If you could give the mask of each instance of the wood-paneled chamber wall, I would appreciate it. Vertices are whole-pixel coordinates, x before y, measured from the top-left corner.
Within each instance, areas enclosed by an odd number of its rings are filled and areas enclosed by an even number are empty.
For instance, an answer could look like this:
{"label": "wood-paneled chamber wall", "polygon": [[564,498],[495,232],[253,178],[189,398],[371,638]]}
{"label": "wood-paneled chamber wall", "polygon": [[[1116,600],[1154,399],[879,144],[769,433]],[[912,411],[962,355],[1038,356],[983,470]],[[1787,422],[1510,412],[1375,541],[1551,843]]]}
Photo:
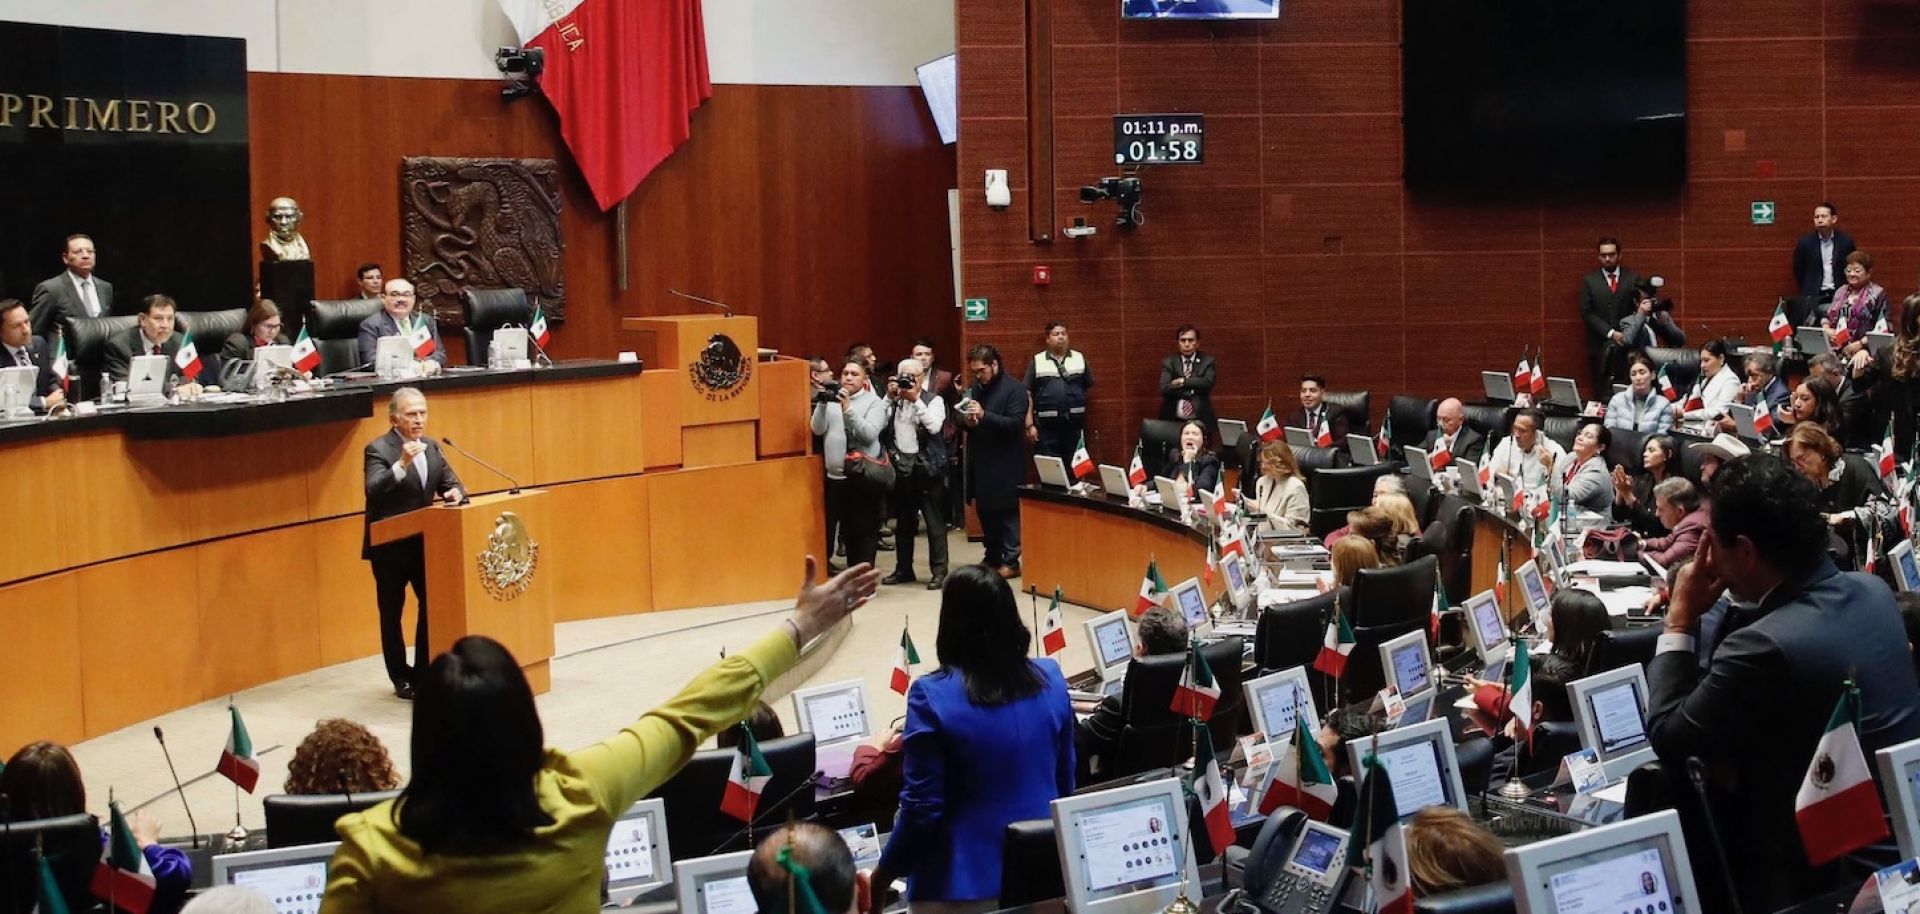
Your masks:
{"label": "wood-paneled chamber wall", "polygon": [[[1585,378],[1576,288],[1601,234],[1620,237],[1629,267],[1666,276],[1689,334],[1739,331],[1760,339],[1777,295],[1791,290],[1790,253],[1816,202],[1830,198],[1896,301],[1914,289],[1920,254],[1920,158],[1910,153],[1920,134],[1920,67],[1910,50],[1920,38],[1920,14],[1913,6],[1863,0],[1692,0],[1688,4],[1689,181],[1679,191],[1553,201],[1519,198],[1446,203],[1414,198],[1402,184],[1399,0],[1288,0],[1274,23],[1121,22],[1113,0],[958,0],[961,187],[989,168],[1009,169],[1014,206],[994,213],[977,193],[962,193],[962,292],[991,299],[991,321],[964,327],[970,341],[992,342],[1016,362],[1038,349],[1043,319],[1066,319],[1097,374],[1090,444],[1099,460],[1123,463],[1142,418],[1157,411],[1157,361],[1173,350],[1173,327],[1191,319],[1222,366],[1215,401],[1222,415],[1256,418],[1267,400],[1290,405],[1302,370],[1326,372],[1336,387],[1373,389],[1376,417],[1394,391],[1432,396],[1477,391],[1479,369],[1512,366],[1522,347],[1544,348],[1549,372]],[[1144,172],[1146,225],[1127,235],[1112,228],[1112,204],[1080,205],[1076,188],[1113,173],[1110,117],[1121,112],[1204,112],[1208,128],[1205,166]],[[1048,10],[1053,147],[1051,179],[1027,171],[1027,9]],[[1078,214],[1101,228],[1094,238],[1029,244],[1027,212],[1036,188],[1053,187],[1054,233]],[[1775,201],[1776,225],[1749,225],[1750,201]],[[1032,264],[1052,266],[1051,286],[1032,285]]]}
{"label": "wood-paneled chamber wall", "polygon": [[619,329],[620,317],[689,312],[701,307],[666,294],[669,287],[735,304],[740,313],[760,316],[762,343],[789,353],[840,352],[854,339],[868,339],[890,354],[916,335],[932,335],[949,352],[957,344],[946,192],[954,183],[954,151],[941,144],[918,87],[714,86],[714,96],[693,115],[693,136],[644,182],[629,202],[629,289],[616,289],[615,220],[597,212],[562,143],[551,107],[538,98],[503,104],[495,81],[256,73],[250,76],[254,210],[276,195],[294,196],[306,212],[305,234],[314,250],[318,296],[350,295],[354,268],[368,259],[386,265],[388,277],[400,274],[399,166],[406,156],[497,156],[558,158],[562,165],[567,314],[552,347],[555,357],[607,357],[634,346],[633,335]]}

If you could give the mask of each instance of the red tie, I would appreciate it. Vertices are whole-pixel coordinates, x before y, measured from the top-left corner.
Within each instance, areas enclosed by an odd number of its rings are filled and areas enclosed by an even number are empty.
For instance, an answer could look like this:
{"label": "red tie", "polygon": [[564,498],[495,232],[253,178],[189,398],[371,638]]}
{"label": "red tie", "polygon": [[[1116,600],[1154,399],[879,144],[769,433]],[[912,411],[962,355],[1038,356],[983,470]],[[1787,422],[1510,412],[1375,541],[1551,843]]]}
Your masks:
{"label": "red tie", "polygon": [[1607,276],[1610,292],[1617,292],[1618,281],[1617,274],[1609,273]]}

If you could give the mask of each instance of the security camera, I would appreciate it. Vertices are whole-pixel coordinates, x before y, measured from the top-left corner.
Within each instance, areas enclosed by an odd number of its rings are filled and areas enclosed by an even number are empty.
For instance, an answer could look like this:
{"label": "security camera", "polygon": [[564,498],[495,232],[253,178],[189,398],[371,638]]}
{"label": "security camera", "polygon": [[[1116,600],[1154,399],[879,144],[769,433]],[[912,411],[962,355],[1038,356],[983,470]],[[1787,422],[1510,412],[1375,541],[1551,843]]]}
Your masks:
{"label": "security camera", "polygon": [[510,102],[530,95],[536,88],[538,78],[544,69],[544,48],[529,48],[501,47],[496,53],[494,62],[506,81],[501,90],[502,100]]}
{"label": "security camera", "polygon": [[1080,198],[1082,203],[1090,204],[1106,199],[1113,199],[1118,205],[1120,210],[1115,225],[1124,228],[1136,226],[1144,223],[1144,216],[1140,208],[1142,193],[1141,180],[1136,177],[1102,177],[1096,184],[1080,187]]}

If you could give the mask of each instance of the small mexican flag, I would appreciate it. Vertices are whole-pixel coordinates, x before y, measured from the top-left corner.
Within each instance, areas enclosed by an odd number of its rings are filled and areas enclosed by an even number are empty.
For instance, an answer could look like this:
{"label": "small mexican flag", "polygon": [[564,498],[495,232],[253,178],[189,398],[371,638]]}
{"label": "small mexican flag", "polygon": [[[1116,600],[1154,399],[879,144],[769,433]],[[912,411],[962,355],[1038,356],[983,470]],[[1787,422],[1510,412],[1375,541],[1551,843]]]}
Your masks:
{"label": "small mexican flag", "polygon": [[1313,431],[1315,445],[1319,447],[1331,447],[1334,443],[1328,420],[1325,416],[1323,412]]}
{"label": "small mexican flag", "polygon": [[1527,350],[1523,347],[1523,353],[1517,365],[1512,374],[1512,384],[1517,394],[1530,391],[1531,376],[1532,372],[1530,362],[1527,356]]}
{"label": "small mexican flag", "polygon": [[1796,820],[1809,863],[1817,867],[1888,836],[1882,805],[1858,737],[1859,693],[1856,685],[1849,679],[1821,738],[1795,800]]}
{"label": "small mexican flag", "polygon": [[1130,614],[1135,619],[1151,608],[1162,605],[1167,589],[1167,585],[1157,566],[1157,561],[1150,559],[1140,590],[1137,601]]}
{"label": "small mexican flag", "polygon": [[1836,350],[1852,342],[1852,336],[1849,326],[1842,320],[1833,330],[1830,340],[1830,347]]}
{"label": "small mexican flag", "polygon": [[1383,418],[1381,428],[1375,439],[1375,449],[1378,456],[1383,459],[1389,455],[1392,437],[1391,426],[1391,411]]}
{"label": "small mexican flag", "polygon": [[1509,706],[1513,718],[1525,734],[1530,748],[1534,721],[1532,715],[1533,700],[1531,684],[1529,652],[1525,640],[1515,639],[1513,643],[1511,670],[1511,687]]}
{"label": "small mexican flag", "polygon": [[1677,389],[1668,373],[1666,365],[1661,365],[1658,374],[1658,388],[1662,396],[1671,402],[1677,402],[1680,396]]}
{"label": "small mexican flag", "polygon": [[1773,348],[1777,351],[1783,348],[1785,341],[1792,336],[1792,328],[1784,307],[1784,301],[1778,303],[1768,325],[1768,331],[1773,343]]}
{"label": "small mexican flag", "polygon": [[52,364],[52,373],[58,381],[63,392],[67,391],[70,386],[72,370],[64,339],[64,332],[56,333],[54,353]]}
{"label": "small mexican flag", "polygon": [[437,352],[430,326],[426,319],[415,315],[410,320],[406,335],[409,344],[413,349],[416,358],[423,359],[432,357]]}
{"label": "small mexican flag", "polygon": [[1128,485],[1143,485],[1149,480],[1143,462],[1140,444],[1137,441],[1128,469]]}
{"label": "small mexican flag", "polygon": [[1097,474],[1098,469],[1088,450],[1084,431],[1082,432],[1075,450],[1072,455],[1071,462],[1071,470],[1074,476],[1079,479],[1085,479]]}
{"label": "small mexican flag", "polygon": [[260,766],[255,757],[253,745],[240,712],[230,704],[230,733],[224,749],[216,766],[216,772],[226,777],[248,793],[253,793],[260,774]]}
{"label": "small mexican flag", "polygon": [[1544,370],[1543,359],[1536,353],[1529,383],[1530,391],[1536,398],[1545,394],[1549,388],[1547,376]]}
{"label": "small mexican flag", "polygon": [[543,309],[536,303],[529,329],[529,335],[540,348],[544,350],[550,342],[550,329]]}
{"label": "small mexican flag", "polygon": [[1409,861],[1404,828],[1400,821],[1386,766],[1369,756],[1367,770],[1360,791],[1349,848],[1348,865],[1363,872],[1369,877],[1376,914],[1413,914],[1413,904]]}
{"label": "small mexican flag", "polygon": [[1351,628],[1336,602],[1320,649],[1313,662],[1313,668],[1335,679],[1341,678],[1356,640]]}
{"label": "small mexican flag", "polygon": [[37,875],[36,902],[33,914],[68,914],[69,908],[49,864],[44,856],[38,856],[36,862]]}
{"label": "small mexican flag", "polygon": [[751,732],[744,723],[739,724],[740,732],[735,755],[720,807],[722,813],[746,823],[751,823],[762,792],[771,779],[772,773]]}
{"label": "small mexican flag", "polygon": [[1451,609],[1450,604],[1440,577],[1436,572],[1434,584],[1434,591],[1430,615],[1430,634],[1437,642],[1440,623],[1443,615]]}
{"label": "small mexican flag", "polygon": [[1212,853],[1205,859],[1222,854],[1234,843],[1235,833],[1231,822],[1228,793],[1212,743],[1209,728],[1203,726],[1193,728],[1195,733],[1195,755],[1190,787],[1201,808]]}
{"label": "small mexican flag", "polygon": [[1062,608],[1062,589],[1056,586],[1046,614],[1042,637],[1042,648],[1044,656],[1051,656],[1065,649],[1066,641]]}
{"label": "small mexican flag", "polygon": [[1430,469],[1434,472],[1441,472],[1451,465],[1453,458],[1445,437],[1437,438],[1435,448],[1429,453],[1428,458]]}
{"label": "small mexican flag", "polygon": [[174,358],[174,365],[189,379],[197,378],[202,368],[202,363],[196,347],[191,337],[183,334],[182,343]]}
{"label": "small mexican flag", "polygon": [[1897,459],[1895,453],[1894,425],[1891,416],[1878,450],[1877,461],[1877,468],[1880,478],[1890,485],[1893,483],[1897,466]]}
{"label": "small mexican flag", "polygon": [[910,681],[910,667],[921,662],[908,630],[904,627],[897,652],[896,661],[892,671],[890,686],[894,692],[904,695],[908,693]]}
{"label": "small mexican flag", "polygon": [[1189,718],[1204,720],[1210,718],[1221,693],[1220,687],[1199,648],[1199,643],[1195,641],[1190,645],[1188,661],[1181,680],[1178,684],[1170,708],[1175,713]]}
{"label": "small mexican flag", "polygon": [[1692,412],[1704,409],[1703,382],[1697,381],[1690,391],[1682,408],[1686,412]]}
{"label": "small mexican flag", "polygon": [[90,890],[96,897],[109,903],[111,907],[133,914],[146,914],[154,899],[156,890],[155,878],[126,821],[117,801],[110,801],[110,830],[103,856],[92,877]]}
{"label": "small mexican flag", "polygon": [[292,348],[293,365],[296,370],[304,372],[314,371],[321,365],[322,360],[316,345],[311,338],[306,327],[303,324]]}
{"label": "small mexican flag", "polygon": [[1283,434],[1283,430],[1269,402],[1257,423],[1255,429],[1258,439],[1263,443],[1270,443],[1281,438]]}
{"label": "small mexican flag", "polygon": [[1317,741],[1309,731],[1304,717],[1296,716],[1295,732],[1286,752],[1269,767],[1267,781],[1257,807],[1261,814],[1266,815],[1283,806],[1291,806],[1302,810],[1311,818],[1318,821],[1328,821],[1338,796],[1338,789],[1322,755]]}

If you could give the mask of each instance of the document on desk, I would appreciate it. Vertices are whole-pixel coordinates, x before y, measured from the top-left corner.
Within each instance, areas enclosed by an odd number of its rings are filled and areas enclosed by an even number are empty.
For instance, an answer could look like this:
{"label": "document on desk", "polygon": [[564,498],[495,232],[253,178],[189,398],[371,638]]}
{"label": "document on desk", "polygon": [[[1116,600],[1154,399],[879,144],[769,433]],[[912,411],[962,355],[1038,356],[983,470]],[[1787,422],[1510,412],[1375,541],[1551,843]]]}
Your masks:
{"label": "document on desk", "polygon": [[1571,574],[1576,575],[1602,577],[1607,576],[1643,575],[1648,573],[1645,566],[1637,562],[1625,562],[1590,559],[1570,563],[1567,570]]}

